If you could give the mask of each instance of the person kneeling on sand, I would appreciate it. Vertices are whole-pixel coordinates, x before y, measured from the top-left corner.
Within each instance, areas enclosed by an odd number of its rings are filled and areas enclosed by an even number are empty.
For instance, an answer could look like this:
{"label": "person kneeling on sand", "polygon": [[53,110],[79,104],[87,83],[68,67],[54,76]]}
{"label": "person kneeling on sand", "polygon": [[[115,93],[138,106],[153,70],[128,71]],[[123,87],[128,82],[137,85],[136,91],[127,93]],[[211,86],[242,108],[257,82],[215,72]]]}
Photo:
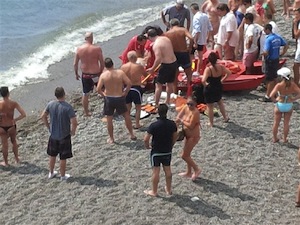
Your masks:
{"label": "person kneeling on sand", "polygon": [[142,65],[137,63],[137,55],[135,51],[129,51],[127,55],[129,62],[126,63],[121,66],[121,70],[127,75],[130,80],[132,84],[132,85],[129,92],[126,97],[126,102],[127,108],[129,112],[130,113],[132,105],[132,102],[134,102],[136,111],[135,116],[135,129],[138,129],[143,126],[140,123],[140,117],[141,109],[142,97],[143,91],[141,85],[141,77],[143,76],[147,77],[147,73],[146,71]]}
{"label": "person kneeling on sand", "polygon": [[118,69],[114,69],[114,65],[111,58],[105,58],[104,63],[105,67],[107,70],[101,74],[97,87],[97,90],[100,95],[104,97],[104,113],[107,117],[107,127],[109,138],[107,141],[110,144],[114,143],[113,128],[113,116],[115,109],[118,114],[123,116],[125,120],[125,125],[129,132],[131,140],[135,140],[137,139],[133,132],[132,124],[129,112],[127,108],[125,99],[131,87],[131,81],[122,70]]}
{"label": "person kneeling on sand", "polygon": [[[0,93],[3,98],[3,99],[0,103],[0,131],[3,159],[5,161],[0,164],[3,166],[8,166],[8,139],[9,137],[13,146],[12,148],[15,158],[16,163],[19,163],[18,148],[18,146],[16,138],[17,131],[16,127],[16,123],[19,119],[20,120],[27,116],[26,115],[25,111],[22,109],[18,103],[9,99],[9,91],[8,87],[1,87],[0,89]],[[14,110],[17,109],[20,114],[17,118],[14,118]]]}
{"label": "person kneeling on sand", "polygon": [[[144,193],[148,195],[156,197],[158,195],[157,191],[158,187],[160,170],[160,164],[162,164],[165,173],[166,181],[166,185],[165,190],[168,196],[172,194],[171,187],[172,177],[171,168],[170,163],[171,165],[172,148],[176,141],[177,137],[177,127],[174,121],[167,119],[167,115],[168,107],[166,104],[160,104],[158,107],[158,111],[159,115],[158,120],[150,125],[144,138],[144,143],[146,148],[151,150],[150,157],[152,169],[152,190],[145,190]],[[152,143],[150,148],[150,139],[152,135]]]}
{"label": "person kneeling on sand", "polygon": [[[41,116],[42,121],[46,126],[50,132],[49,142],[48,143],[47,154],[50,156],[49,161],[49,173],[48,178],[50,179],[55,177],[58,172],[54,170],[55,165],[56,157],[59,153],[60,161],[60,170],[61,180],[67,180],[71,175],[65,173],[66,169],[66,159],[73,157],[72,150],[71,135],[74,137],[77,126],[77,120],[75,112],[70,104],[65,101],[65,90],[61,87],[57,87],[55,90],[55,95],[57,99],[50,102],[47,105]],[[48,116],[50,116],[50,123],[49,125]]]}

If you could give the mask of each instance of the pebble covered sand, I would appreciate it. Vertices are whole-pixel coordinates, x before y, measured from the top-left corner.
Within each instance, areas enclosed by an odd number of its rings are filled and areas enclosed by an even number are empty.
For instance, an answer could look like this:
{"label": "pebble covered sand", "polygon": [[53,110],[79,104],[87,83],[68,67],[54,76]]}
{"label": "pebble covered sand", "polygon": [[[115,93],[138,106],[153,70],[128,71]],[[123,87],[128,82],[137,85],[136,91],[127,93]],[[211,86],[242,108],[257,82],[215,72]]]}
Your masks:
{"label": "pebble covered sand", "polygon": [[[30,116],[18,126],[18,134],[19,150],[22,163],[18,165],[14,164],[12,153],[9,153],[10,168],[0,167],[0,200],[1,204],[0,217],[0,224],[13,225],[17,224],[56,225],[74,224],[78,225],[103,224],[156,224],[203,224],[207,225],[228,224],[300,224],[300,210],[294,206],[296,191],[299,181],[300,168],[297,161],[297,153],[300,143],[300,103],[296,103],[290,126],[289,143],[272,143],[271,129],[273,121],[273,104],[257,101],[265,94],[260,88],[250,91],[224,93],[225,106],[230,117],[230,123],[223,123],[221,117],[215,117],[215,128],[210,128],[205,124],[209,121],[205,115],[201,115],[201,139],[192,152],[192,156],[202,169],[201,177],[194,182],[176,175],[185,169],[185,163],[180,157],[183,142],[178,142],[174,145],[172,162],[173,178],[173,194],[170,198],[164,194],[165,179],[162,172],[159,187],[159,197],[155,198],[147,196],[142,192],[150,187],[151,169],[149,159],[149,150],[144,149],[143,140],[147,126],[156,119],[156,114],[142,120],[144,127],[135,131],[138,141],[131,141],[122,119],[118,116],[114,121],[114,129],[116,144],[110,146],[106,142],[107,138],[106,125],[102,120],[103,100],[93,93],[90,105],[94,115],[89,118],[83,117],[79,88],[67,98],[77,111],[79,124],[76,136],[73,137],[73,149],[74,157],[68,161],[67,170],[73,177],[62,183],[58,177],[48,181],[48,160],[46,149],[49,133],[37,115]],[[285,38],[289,40],[290,48],[287,55],[289,59],[287,66],[291,68],[295,45],[290,36],[291,19],[287,22],[278,16],[278,24]],[[177,114],[171,109],[167,115],[173,120]],[[146,94],[144,99],[152,95]]]}

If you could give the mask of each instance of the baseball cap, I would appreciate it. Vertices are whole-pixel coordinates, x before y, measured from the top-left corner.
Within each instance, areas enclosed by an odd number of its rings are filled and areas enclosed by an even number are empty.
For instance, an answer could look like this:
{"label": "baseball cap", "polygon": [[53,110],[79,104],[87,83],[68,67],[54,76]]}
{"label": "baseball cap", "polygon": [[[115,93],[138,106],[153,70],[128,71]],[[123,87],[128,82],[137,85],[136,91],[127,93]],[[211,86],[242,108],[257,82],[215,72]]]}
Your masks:
{"label": "baseball cap", "polygon": [[277,73],[278,75],[283,77],[284,78],[288,80],[290,80],[291,71],[290,69],[286,67],[283,67],[277,71]]}
{"label": "baseball cap", "polygon": [[177,0],[176,3],[179,4],[184,5],[184,0]]}

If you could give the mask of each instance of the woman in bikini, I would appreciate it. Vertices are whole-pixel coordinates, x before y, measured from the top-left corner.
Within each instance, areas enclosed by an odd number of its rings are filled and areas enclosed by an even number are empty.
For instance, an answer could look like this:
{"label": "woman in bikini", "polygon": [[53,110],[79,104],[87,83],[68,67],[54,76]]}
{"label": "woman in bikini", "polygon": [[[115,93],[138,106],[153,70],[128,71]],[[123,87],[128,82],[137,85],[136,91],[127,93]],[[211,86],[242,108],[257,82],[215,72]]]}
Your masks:
{"label": "woman in bikini", "polygon": [[214,104],[216,101],[220,109],[220,111],[224,119],[224,122],[228,122],[229,118],[226,113],[224,104],[222,98],[222,92],[223,90],[222,83],[231,73],[232,72],[225,67],[225,66],[218,64],[217,63],[218,57],[216,53],[212,51],[208,57],[208,60],[210,64],[205,68],[204,73],[202,80],[202,82],[204,86],[204,93],[205,101],[207,105],[208,109],[209,125],[211,127],[213,127],[213,123],[214,115],[213,110]]}
{"label": "woman in bikini", "polygon": [[289,68],[284,67],[277,71],[277,74],[283,77],[282,81],[277,84],[274,88],[270,95],[272,101],[276,102],[274,109],[274,120],[272,132],[273,132],[273,143],[280,141],[277,135],[279,125],[283,115],[284,120],[283,125],[284,126],[283,131],[283,142],[288,142],[287,138],[289,131],[289,125],[290,119],[292,115],[293,109],[293,102],[300,98],[300,89],[293,81],[290,76],[291,72]]}
{"label": "woman in bikini", "polygon": [[[10,138],[10,140],[13,146],[12,147],[16,162],[19,163],[18,148],[17,142],[16,139],[16,121],[20,120],[26,116],[25,111],[20,107],[18,103],[9,99],[9,92],[8,87],[1,87],[0,89],[0,93],[3,98],[4,99],[0,101],[0,131],[3,159],[5,161],[0,164],[3,166],[8,166],[8,138]],[[14,118],[14,112],[15,108],[19,113],[20,114],[18,117]]]}
{"label": "woman in bikini", "polygon": [[[193,179],[191,180],[196,180],[199,175],[200,175],[201,171],[200,169],[191,157],[191,153],[193,149],[200,139],[200,114],[196,106],[197,105],[195,97],[188,97],[186,105],[182,107],[176,119],[176,122],[179,127],[181,123],[185,134],[184,145],[181,157],[187,164],[187,170],[184,172],[178,175],[186,177]],[[194,170],[194,173],[191,171]]]}

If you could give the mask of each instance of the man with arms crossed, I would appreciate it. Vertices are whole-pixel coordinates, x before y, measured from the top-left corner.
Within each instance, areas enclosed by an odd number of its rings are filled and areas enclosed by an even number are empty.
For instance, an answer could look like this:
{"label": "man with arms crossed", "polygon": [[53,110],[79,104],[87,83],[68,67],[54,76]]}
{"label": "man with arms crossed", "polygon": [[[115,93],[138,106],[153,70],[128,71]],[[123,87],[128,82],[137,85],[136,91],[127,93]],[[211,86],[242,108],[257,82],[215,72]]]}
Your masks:
{"label": "man with arms crossed", "polygon": [[[16,137],[17,132],[16,127],[16,122],[26,117],[26,113],[18,103],[9,99],[9,95],[10,95],[8,87],[1,87],[0,89],[0,93],[3,98],[4,99],[0,101],[0,132],[2,148],[3,159],[4,161],[0,164],[3,166],[8,166],[8,139],[9,137],[12,144],[12,148],[15,158],[16,163],[19,163],[18,148]],[[20,114],[18,117],[14,118],[14,112],[15,108]]]}
{"label": "man with arms crossed", "polygon": [[[166,181],[166,185],[165,189],[167,196],[172,194],[171,186],[172,180],[171,166],[170,168],[171,161],[172,151],[173,146],[177,139],[177,127],[174,121],[167,119],[167,115],[168,107],[166,104],[160,104],[158,107],[159,116],[156,122],[152,123],[148,128],[147,132],[144,138],[144,143],[146,148],[151,150],[150,156],[152,169],[152,190],[145,190],[144,193],[154,197],[158,196],[157,190],[158,188],[160,169],[160,164],[162,164],[165,173]],[[150,148],[150,139],[152,135],[152,142]]]}
{"label": "man with arms crossed", "polygon": [[[175,56],[176,56],[178,66],[181,66],[184,70],[185,73],[187,77],[187,83],[189,87],[191,80],[191,78],[192,74],[190,56],[189,51],[189,46],[187,46],[187,40],[188,38],[191,46],[193,42],[193,39],[191,35],[187,29],[179,26],[179,20],[175,18],[174,18],[170,20],[170,30],[165,33],[165,36],[169,38],[171,40]],[[177,91],[177,80],[175,77],[174,88],[174,93],[178,92]]]}
{"label": "man with arms crossed", "polygon": [[174,53],[172,44],[169,38],[162,36],[158,36],[156,30],[150,29],[147,33],[150,41],[154,42],[153,47],[153,51],[155,55],[155,60],[153,66],[147,70],[150,74],[154,73],[155,69],[161,64],[156,81],[155,92],[155,106],[158,106],[162,90],[163,84],[167,83],[166,84],[166,91],[167,93],[166,104],[170,104],[170,96],[173,91],[173,84],[175,80],[178,68],[176,57]]}
{"label": "man with arms crossed", "polygon": [[134,102],[136,111],[135,118],[135,129],[139,129],[141,127],[140,120],[142,97],[141,77],[143,76],[147,76],[147,73],[144,68],[141,64],[136,63],[137,59],[137,55],[135,51],[129,51],[127,55],[129,62],[121,66],[121,69],[127,76],[131,81],[132,85],[129,92],[126,97],[126,102],[127,108],[129,112],[130,113],[132,105],[132,102]]}
{"label": "man with arms crossed", "polygon": [[[104,113],[107,117],[107,128],[109,136],[107,143],[112,144],[114,143],[113,128],[113,116],[115,109],[118,114],[123,116],[125,120],[125,125],[129,132],[131,140],[137,140],[133,133],[132,124],[129,112],[127,109],[126,104],[125,98],[127,95],[131,87],[131,81],[122,70],[118,69],[114,69],[114,65],[111,58],[105,58],[104,63],[105,67],[107,70],[101,74],[97,87],[97,90],[100,95],[104,96],[105,100],[104,101]],[[124,85],[126,87],[124,90]]]}
{"label": "man with arms crossed", "polygon": [[80,75],[78,73],[78,67],[79,61],[81,62],[80,69],[81,67],[82,74],[81,78],[83,87],[83,92],[82,103],[84,110],[84,116],[91,116],[91,113],[88,108],[89,102],[89,93],[94,90],[94,85],[97,85],[98,80],[101,73],[103,72],[104,66],[102,50],[99,46],[93,44],[93,32],[86,32],[85,37],[86,43],[79,47],[78,47],[77,51],[75,55],[74,64],[74,68],[77,81],[80,79]]}
{"label": "man with arms crossed", "polygon": [[[70,176],[70,174],[66,174],[66,159],[73,157],[72,152],[71,135],[74,137],[77,126],[77,121],[75,113],[71,105],[65,101],[65,90],[61,87],[57,87],[55,90],[55,95],[57,99],[50,102],[47,105],[41,116],[43,122],[46,126],[50,132],[50,135],[48,144],[47,153],[49,156],[49,173],[48,178],[50,179],[55,177],[58,172],[54,170],[55,165],[56,157],[59,153],[60,161],[60,170],[61,180],[67,180]],[[50,123],[49,125],[48,116],[50,116]]]}

